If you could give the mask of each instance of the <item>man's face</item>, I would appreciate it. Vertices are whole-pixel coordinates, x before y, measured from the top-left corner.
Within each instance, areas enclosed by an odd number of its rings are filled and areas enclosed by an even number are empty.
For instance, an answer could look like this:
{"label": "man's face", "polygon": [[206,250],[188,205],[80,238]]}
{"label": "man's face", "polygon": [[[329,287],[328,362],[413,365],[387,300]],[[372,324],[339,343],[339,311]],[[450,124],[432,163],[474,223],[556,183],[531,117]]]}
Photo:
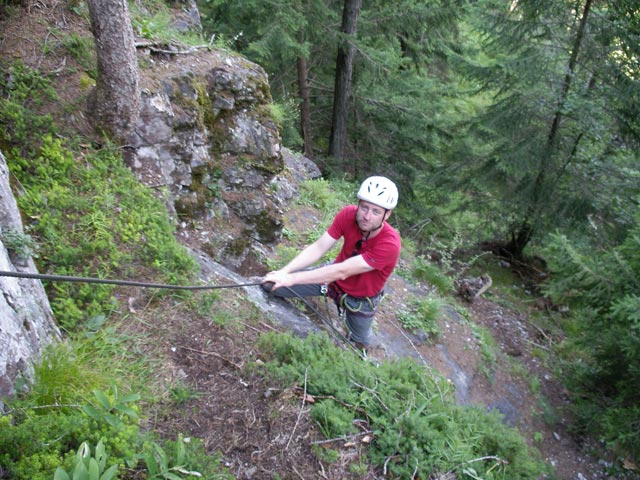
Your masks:
{"label": "man's face", "polygon": [[390,211],[385,211],[385,209],[379,206],[366,201],[360,200],[358,204],[358,208],[356,212],[356,221],[360,229],[364,232],[370,232],[379,228],[390,213]]}

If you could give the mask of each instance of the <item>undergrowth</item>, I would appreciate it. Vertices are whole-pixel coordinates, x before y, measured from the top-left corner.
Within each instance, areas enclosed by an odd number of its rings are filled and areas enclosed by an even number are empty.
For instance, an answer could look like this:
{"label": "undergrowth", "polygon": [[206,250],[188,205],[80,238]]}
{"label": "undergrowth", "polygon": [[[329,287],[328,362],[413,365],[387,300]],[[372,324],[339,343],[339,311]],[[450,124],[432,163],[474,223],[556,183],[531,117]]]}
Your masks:
{"label": "undergrowth", "polygon": [[[55,318],[69,338],[51,347],[33,367],[34,379],[17,379],[17,398],[3,400],[3,413],[0,417],[0,477],[21,480],[43,480],[77,478],[102,478],[147,472],[147,478],[184,478],[205,472],[208,478],[229,478],[215,456],[207,455],[198,439],[161,440],[140,428],[142,392],[152,401],[155,394],[146,387],[156,366],[139,355],[138,339],[117,334],[112,313],[118,309],[112,285],[54,282],[45,284]],[[116,146],[101,146],[60,136],[50,116],[35,114],[42,103],[56,99],[49,80],[18,62],[0,70],[0,147],[5,156],[27,234],[18,236],[9,231],[1,232],[16,257],[31,253],[41,271],[62,275],[139,280],[146,277],[155,283],[181,284],[192,281],[198,265],[173,236],[174,227],[163,203],[133,177]]]}
{"label": "undergrowth", "polygon": [[458,478],[507,479],[536,479],[548,469],[536,453],[528,448],[523,438],[513,429],[505,427],[498,415],[475,408],[457,406],[449,383],[434,371],[429,371],[410,360],[384,362],[378,366],[362,360],[351,354],[341,354],[325,334],[311,335],[304,340],[281,334],[267,334],[260,338],[259,345],[265,361],[263,368],[266,374],[286,386],[305,383],[306,392],[317,398],[311,409],[311,415],[324,435],[330,438],[346,438],[364,426],[375,439],[370,448],[370,462],[379,469],[385,468],[393,478],[431,478],[433,474],[455,473]]}
{"label": "undergrowth", "polygon": [[[6,152],[7,164],[19,189],[18,205],[26,221],[25,231],[38,243],[38,265],[40,270],[53,274],[103,278],[160,277],[163,282],[172,283],[187,282],[196,271],[196,263],[173,237],[174,228],[163,203],[154,197],[149,190],[137,181],[124,163],[120,151],[114,146],[99,148],[54,136],[55,128],[51,119],[34,114],[32,109],[42,94],[51,99],[50,82],[19,63],[9,68],[11,81],[2,84],[2,102],[0,106],[0,124],[5,127],[0,133],[0,144]],[[45,285],[54,314],[62,327],[71,332],[90,319],[113,311],[116,307],[112,285],[59,283]]]}

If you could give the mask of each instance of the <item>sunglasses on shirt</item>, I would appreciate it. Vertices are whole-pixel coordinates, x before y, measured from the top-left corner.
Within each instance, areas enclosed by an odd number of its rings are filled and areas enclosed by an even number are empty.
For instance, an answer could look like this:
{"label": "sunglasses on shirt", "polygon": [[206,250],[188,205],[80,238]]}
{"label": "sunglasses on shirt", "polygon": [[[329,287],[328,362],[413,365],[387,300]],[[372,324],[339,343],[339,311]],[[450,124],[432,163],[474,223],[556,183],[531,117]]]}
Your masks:
{"label": "sunglasses on shirt", "polygon": [[362,247],[363,241],[362,239],[361,239],[356,242],[355,247],[351,255],[351,257],[353,257],[359,255]]}

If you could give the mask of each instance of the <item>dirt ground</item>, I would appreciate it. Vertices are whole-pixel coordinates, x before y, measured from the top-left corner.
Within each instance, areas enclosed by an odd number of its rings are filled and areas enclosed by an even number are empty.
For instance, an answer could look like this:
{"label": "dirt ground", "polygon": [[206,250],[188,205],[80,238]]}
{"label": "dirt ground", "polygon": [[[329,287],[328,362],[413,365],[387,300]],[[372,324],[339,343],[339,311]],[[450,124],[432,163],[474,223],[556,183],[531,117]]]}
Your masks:
{"label": "dirt ground", "polygon": [[[278,390],[244,368],[257,360],[255,343],[260,333],[283,329],[254,312],[252,320],[218,325],[210,316],[196,315],[167,298],[150,300],[137,292],[124,301],[136,309],[136,321],[129,326],[150,339],[144,349],[164,361],[164,372],[156,381],[167,389],[167,401],[150,407],[154,413],[146,425],[172,438],[178,433],[204,439],[207,452],[221,452],[223,464],[239,479],[356,479],[383,478],[381,472],[371,471],[365,475],[351,473],[348,466],[366,457],[367,445],[362,442],[332,442],[330,446],[341,449],[340,459],[332,463],[320,461],[313,450],[327,445],[310,419],[308,407],[302,403],[300,389]],[[494,301],[490,292],[465,307],[469,313],[466,323],[444,316],[440,323],[441,334],[435,342],[413,343],[413,348],[425,362],[448,376],[453,375],[452,364],[468,374],[469,386],[466,402],[504,409],[531,445],[539,449],[547,460],[555,465],[559,480],[604,479],[601,463],[587,454],[588,442],[573,438],[568,430],[569,421],[564,410],[568,400],[565,390],[533,348],[550,349],[550,337],[529,322],[529,312],[514,312]],[[27,0],[13,23],[0,16],[0,59],[4,62],[20,59],[27,64],[58,75],[56,87],[62,104],[79,97],[80,81],[77,71],[67,67],[72,60],[66,56],[53,27],[88,35],[86,22],[70,13],[64,1],[44,0]],[[426,291],[426,286],[409,285],[396,275],[388,286],[392,294],[384,301],[377,319],[377,328],[388,336],[405,335],[399,327],[397,314],[410,300],[416,289]],[[486,327],[497,341],[497,360],[488,373],[483,364],[480,346],[471,327],[473,323]],[[224,306],[244,312],[247,306],[240,292],[224,293]],[[381,360],[389,356],[383,345],[378,345],[370,354]],[[68,120],[82,128],[82,114]],[[554,421],[549,423],[548,410],[554,412]],[[540,385],[538,391],[531,391],[534,384]]]}

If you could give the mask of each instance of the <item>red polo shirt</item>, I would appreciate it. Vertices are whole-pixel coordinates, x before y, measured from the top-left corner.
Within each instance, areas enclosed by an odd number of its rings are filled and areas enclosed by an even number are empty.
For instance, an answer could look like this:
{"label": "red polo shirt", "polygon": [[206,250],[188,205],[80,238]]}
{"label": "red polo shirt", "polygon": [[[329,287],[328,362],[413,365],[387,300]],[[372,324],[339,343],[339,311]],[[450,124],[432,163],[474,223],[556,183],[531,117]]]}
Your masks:
{"label": "red polo shirt", "polygon": [[[371,297],[381,292],[388,278],[394,269],[400,257],[401,241],[398,232],[385,221],[378,234],[371,239],[363,240],[359,252],[365,260],[374,270],[334,282],[346,293],[355,297]],[[341,262],[352,256],[356,248],[356,242],[363,239],[362,233],[358,227],[356,221],[357,206],[351,205],[344,208],[338,213],[327,231],[331,237],[337,240],[343,236],[344,240],[342,248],[334,262]]]}

